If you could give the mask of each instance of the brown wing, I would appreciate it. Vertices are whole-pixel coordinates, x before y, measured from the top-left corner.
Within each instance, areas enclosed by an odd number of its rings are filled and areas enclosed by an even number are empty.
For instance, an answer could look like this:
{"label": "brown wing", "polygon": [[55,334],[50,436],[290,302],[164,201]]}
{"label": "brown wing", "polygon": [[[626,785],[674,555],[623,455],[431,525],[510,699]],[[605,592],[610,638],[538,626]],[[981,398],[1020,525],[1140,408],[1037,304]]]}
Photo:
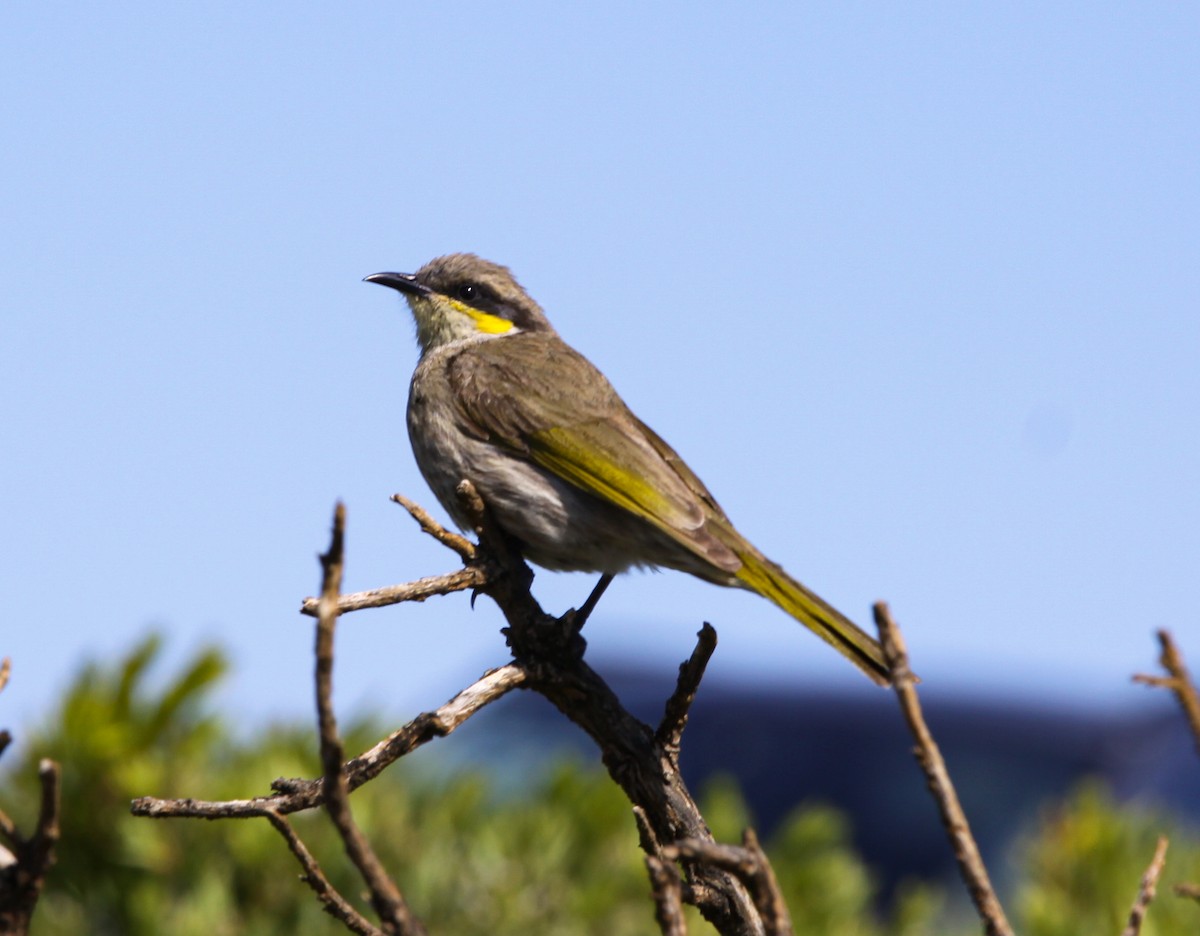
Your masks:
{"label": "brown wing", "polygon": [[519,453],[564,480],[643,519],[697,555],[728,571],[737,571],[742,561],[706,528],[711,517],[721,526],[729,525],[712,495],[671,448],[631,413],[598,369],[554,335],[519,334],[471,344],[449,363],[448,374],[464,419],[484,438]]}

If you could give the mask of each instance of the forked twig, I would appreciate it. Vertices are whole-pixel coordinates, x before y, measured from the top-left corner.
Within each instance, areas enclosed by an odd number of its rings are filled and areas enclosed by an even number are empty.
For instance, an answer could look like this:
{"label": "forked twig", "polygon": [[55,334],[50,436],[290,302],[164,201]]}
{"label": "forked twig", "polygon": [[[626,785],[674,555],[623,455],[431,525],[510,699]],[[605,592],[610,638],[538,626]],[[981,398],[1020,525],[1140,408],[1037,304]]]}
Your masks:
{"label": "forked twig", "polygon": [[723,869],[736,875],[748,888],[761,918],[766,936],[792,936],[793,930],[789,913],[770,863],[752,829],[746,829],[741,847],[694,839],[678,841],[661,849],[666,859],[685,859]]}
{"label": "forked twig", "polygon": [[448,530],[436,521],[432,517],[423,507],[403,495],[397,493],[392,495],[391,500],[404,507],[418,524],[423,532],[431,536],[440,543],[458,554],[465,564],[474,561],[476,557],[476,547],[473,543],[461,535]]}
{"label": "forked twig", "polygon": [[1169,631],[1163,629],[1156,632],[1161,646],[1160,664],[1167,673],[1167,677],[1139,674],[1133,676],[1133,681],[1141,684],[1170,689],[1175,696],[1188,722],[1198,751],[1200,751],[1200,694],[1192,680],[1183,658]]}

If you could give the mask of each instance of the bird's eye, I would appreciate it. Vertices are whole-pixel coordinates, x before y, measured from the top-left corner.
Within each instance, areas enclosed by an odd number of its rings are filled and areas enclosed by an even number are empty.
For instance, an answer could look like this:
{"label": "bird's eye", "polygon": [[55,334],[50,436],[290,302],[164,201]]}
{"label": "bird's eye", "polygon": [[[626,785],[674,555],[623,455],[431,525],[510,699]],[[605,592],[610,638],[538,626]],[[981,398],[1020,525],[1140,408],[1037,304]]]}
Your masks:
{"label": "bird's eye", "polygon": [[468,283],[460,285],[457,289],[457,297],[465,301],[471,301],[476,299],[479,294],[478,288],[473,284]]}

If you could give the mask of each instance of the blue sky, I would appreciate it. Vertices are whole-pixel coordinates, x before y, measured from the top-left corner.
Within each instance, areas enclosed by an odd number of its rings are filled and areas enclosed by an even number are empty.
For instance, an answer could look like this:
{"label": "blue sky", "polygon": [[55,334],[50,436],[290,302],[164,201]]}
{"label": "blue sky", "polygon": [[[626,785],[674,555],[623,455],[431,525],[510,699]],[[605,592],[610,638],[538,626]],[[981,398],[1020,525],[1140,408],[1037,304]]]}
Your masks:
{"label": "blue sky", "polygon": [[[209,639],[227,646],[237,665],[223,701],[249,718],[310,712],[311,628],[295,609],[314,589],[335,498],[349,505],[347,589],[367,588],[452,569],[454,557],[420,535],[388,496],[397,490],[435,506],[412,462],[402,418],[415,349],[408,313],[394,294],[360,281],[375,270],[411,270],[437,254],[468,249],[511,266],[565,336],[604,370],[636,412],[688,458],[747,537],[862,624],[874,599],[890,601],[927,685],[1083,705],[1134,706],[1148,697],[1127,676],[1154,663],[1153,628],[1171,627],[1200,666],[1194,594],[1200,547],[1200,370],[1200,13],[1183,4],[381,4],[153,4],[7,4],[0,13],[1,396],[4,617],[0,651],[15,659],[2,722],[35,718],[84,657],[121,650],[151,625],[168,631],[177,658]],[[721,633],[713,677],[874,690],[846,664],[763,600],[666,573],[628,576],[611,589],[587,630],[597,666],[622,658],[667,669],[686,656],[702,619]],[[338,701],[403,715],[437,704],[505,655],[496,610],[460,597],[349,616],[340,631]],[[582,601],[590,579],[540,573],[536,593],[553,610]]]}

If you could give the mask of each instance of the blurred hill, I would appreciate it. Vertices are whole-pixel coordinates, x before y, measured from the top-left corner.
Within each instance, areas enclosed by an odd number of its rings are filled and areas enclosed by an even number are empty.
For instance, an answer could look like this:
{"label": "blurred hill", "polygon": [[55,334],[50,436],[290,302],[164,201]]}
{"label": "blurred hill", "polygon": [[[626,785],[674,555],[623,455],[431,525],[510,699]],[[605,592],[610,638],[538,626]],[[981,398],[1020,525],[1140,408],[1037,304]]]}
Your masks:
{"label": "blurred hill", "polygon": [[[173,673],[162,673],[161,639],[152,634],[119,658],[89,662],[0,772],[4,809],[22,820],[37,813],[37,759],[48,755],[62,762],[62,841],[34,922],[39,936],[141,936],[237,933],[277,936],[341,931],[296,879],[296,866],[273,830],[264,822],[153,821],[129,816],[130,799],[149,794],[226,799],[264,793],[270,777],[312,775],[318,768],[312,723],[255,725],[213,706],[213,691],[228,669],[220,648],[201,649]],[[354,794],[354,813],[432,932],[495,936],[502,933],[643,934],[650,923],[645,874],[628,802],[605,775],[589,742],[538,696],[517,692],[488,707],[448,738],[426,746]],[[750,822],[759,827],[798,931],[834,936],[964,936],[979,929],[958,882],[929,880],[949,873],[948,850],[909,753],[907,737],[889,692],[849,694],[736,687],[713,680],[701,688],[684,741],[684,770],[717,839],[733,842]],[[1180,716],[1167,705],[1120,718],[926,692],[927,712],[1019,932],[1056,936],[1118,931],[1155,842],[1165,832],[1172,840],[1159,898],[1151,909],[1156,934],[1194,932],[1194,903],[1167,897],[1175,883],[1200,881],[1200,839],[1194,834],[1197,764]],[[638,715],[653,724],[675,676],[603,665],[604,675]],[[295,817],[295,826],[344,895],[362,890],[328,822],[312,813]],[[346,749],[359,752],[396,726],[375,716],[345,720]]]}
{"label": "blurred hill", "polygon": [[[885,894],[904,878],[943,878],[954,874],[952,856],[911,751],[911,740],[891,692],[851,693],[714,683],[703,683],[684,735],[681,764],[689,786],[696,791],[716,777],[732,777],[744,794],[760,831],[768,837],[798,804],[828,803],[851,817],[854,846],[880,877]],[[989,867],[1003,881],[1009,856],[1018,837],[1031,831],[1048,804],[1062,799],[1085,778],[1100,778],[1121,802],[1169,811],[1190,825],[1200,826],[1200,764],[1182,718],[1164,694],[1160,702],[1120,715],[923,690],[922,704]],[[503,777],[503,763],[512,764],[517,785],[539,750],[551,761],[568,751],[593,759],[591,743],[540,696],[522,692],[486,709],[461,729],[454,756],[487,763]],[[631,711],[654,726],[673,687],[674,674],[608,666],[601,673]],[[518,748],[519,757],[502,756]]]}

